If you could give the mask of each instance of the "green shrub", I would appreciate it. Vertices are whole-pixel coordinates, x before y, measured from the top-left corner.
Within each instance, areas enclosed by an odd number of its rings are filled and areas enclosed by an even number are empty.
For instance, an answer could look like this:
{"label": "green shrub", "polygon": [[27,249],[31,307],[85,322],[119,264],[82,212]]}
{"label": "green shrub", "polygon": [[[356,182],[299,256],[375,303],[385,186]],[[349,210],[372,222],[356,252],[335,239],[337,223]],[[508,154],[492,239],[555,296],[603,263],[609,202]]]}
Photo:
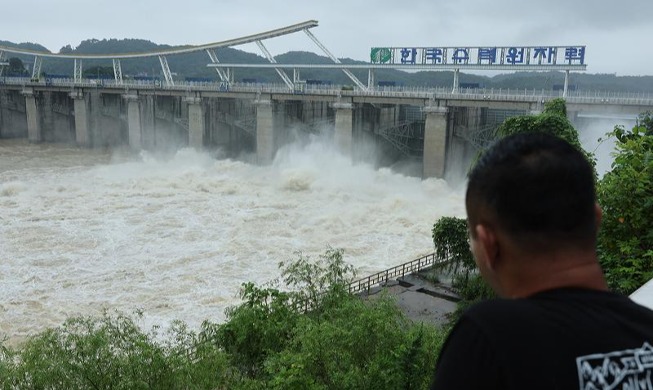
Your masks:
{"label": "green shrub", "polygon": [[610,172],[606,173],[597,186],[598,201],[603,210],[603,216],[598,241],[599,257],[610,288],[624,294],[630,294],[653,277],[653,121],[650,113],[641,114],[638,124],[630,131],[617,127],[609,135],[616,138],[616,146],[615,159]]}

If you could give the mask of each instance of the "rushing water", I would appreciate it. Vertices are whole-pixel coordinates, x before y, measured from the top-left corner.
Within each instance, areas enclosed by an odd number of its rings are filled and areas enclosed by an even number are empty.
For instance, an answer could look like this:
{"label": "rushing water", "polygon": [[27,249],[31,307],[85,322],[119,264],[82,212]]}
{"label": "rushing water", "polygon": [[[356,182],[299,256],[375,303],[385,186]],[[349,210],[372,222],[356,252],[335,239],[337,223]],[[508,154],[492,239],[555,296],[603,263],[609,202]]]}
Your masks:
{"label": "rushing water", "polygon": [[5,334],[12,342],[48,327],[60,325],[67,316],[100,313],[103,307],[129,312],[142,308],[145,327],[168,324],[172,319],[181,319],[196,327],[203,319],[224,320],[224,308],[236,303],[239,286],[246,281],[262,283],[278,277],[277,262],[293,258],[297,250],[315,257],[329,246],[345,249],[345,259],[355,266],[360,276],[393,266],[432,251],[431,226],[441,215],[464,215],[463,196],[438,179],[421,180],[354,163],[316,141],[301,148],[293,145],[280,151],[272,166],[260,167],[233,160],[220,160],[187,148],[163,159],[144,152],[138,155],[47,144],[32,145],[23,140],[0,140],[0,337]]}

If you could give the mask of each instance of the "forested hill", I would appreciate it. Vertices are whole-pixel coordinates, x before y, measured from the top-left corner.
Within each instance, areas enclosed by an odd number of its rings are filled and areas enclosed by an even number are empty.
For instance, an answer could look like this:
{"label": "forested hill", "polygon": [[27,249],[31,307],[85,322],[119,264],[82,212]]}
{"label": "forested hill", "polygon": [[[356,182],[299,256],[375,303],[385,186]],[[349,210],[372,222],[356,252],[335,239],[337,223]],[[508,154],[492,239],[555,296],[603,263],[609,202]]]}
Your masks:
{"label": "forested hill", "polygon": [[[561,88],[564,81],[564,74],[560,72],[518,72],[489,76],[461,73],[460,78],[461,85],[475,85],[488,88],[505,88],[550,89]],[[611,74],[574,73],[570,77],[570,88],[579,90],[627,92],[653,92],[653,76],[618,76]],[[81,42],[75,49],[69,45],[60,49],[60,53],[98,54],[147,52],[173,48],[169,45],[160,45],[149,41],[137,39],[113,39],[105,40],[90,39]],[[408,86],[438,86],[451,87],[454,74],[450,71],[426,72],[407,72],[395,70],[376,71],[376,81]],[[217,78],[215,71],[206,66],[210,61],[205,51],[167,57],[170,68],[178,80],[190,77]],[[158,58],[150,58],[121,60],[122,69],[125,76],[143,75],[161,77],[161,71]],[[301,69],[301,78],[305,80],[319,80],[324,83],[343,84],[351,84],[350,80],[339,70],[311,69]],[[221,48],[216,50],[219,60],[223,63],[268,63],[264,57],[232,48]],[[276,56],[278,63],[331,63],[330,58],[307,52],[290,52]],[[238,82],[243,79],[256,80],[262,82],[282,82],[273,70],[249,69],[235,69],[235,78]],[[48,74],[71,75],[73,71],[72,61],[47,58],[43,60],[42,71]],[[24,43],[18,44],[0,40],[2,46],[18,46],[25,49],[45,51],[43,46],[33,43]],[[84,69],[112,66],[111,61],[89,61],[84,61]],[[362,81],[367,82],[367,70],[353,71]],[[27,66],[34,60],[28,56],[18,56]],[[349,59],[341,59],[343,63],[366,63]]]}

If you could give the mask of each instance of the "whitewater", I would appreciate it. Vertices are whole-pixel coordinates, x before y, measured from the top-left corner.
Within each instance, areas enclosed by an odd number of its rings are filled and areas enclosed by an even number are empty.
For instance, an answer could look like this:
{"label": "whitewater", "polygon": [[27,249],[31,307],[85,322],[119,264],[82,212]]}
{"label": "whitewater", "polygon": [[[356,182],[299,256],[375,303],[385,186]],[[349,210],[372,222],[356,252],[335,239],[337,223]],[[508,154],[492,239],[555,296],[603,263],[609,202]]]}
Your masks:
{"label": "whitewater", "polygon": [[315,258],[329,246],[344,249],[346,261],[354,266],[360,277],[400,264],[433,251],[431,227],[440,216],[464,216],[463,194],[440,179],[420,180],[361,163],[355,164],[324,142],[315,140],[305,145],[290,145],[280,150],[271,166],[258,166],[235,160],[222,159],[187,148],[170,155],[83,149],[68,145],[30,144],[23,140],[0,140],[0,337],[7,337],[9,343],[23,340],[26,336],[60,324],[70,316],[100,314],[104,308],[125,312],[144,311],[143,327],[164,326],[179,318],[195,328],[204,320],[224,321],[226,308],[238,303],[238,291],[243,282],[265,283],[279,277],[278,262],[293,259],[298,251]]}

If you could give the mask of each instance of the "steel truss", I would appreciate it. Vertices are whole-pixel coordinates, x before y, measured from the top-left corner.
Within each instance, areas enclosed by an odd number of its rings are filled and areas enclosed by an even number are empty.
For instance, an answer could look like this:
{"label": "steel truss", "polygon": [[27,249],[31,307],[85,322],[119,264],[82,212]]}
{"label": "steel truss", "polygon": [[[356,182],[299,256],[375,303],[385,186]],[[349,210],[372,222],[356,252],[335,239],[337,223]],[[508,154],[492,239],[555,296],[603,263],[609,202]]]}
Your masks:
{"label": "steel truss", "polygon": [[2,76],[4,72],[5,67],[8,67],[9,63],[5,62],[5,52],[4,50],[0,50],[0,76]]}
{"label": "steel truss", "polygon": [[[218,68],[216,67],[215,69],[222,82],[230,82],[229,75],[224,69]],[[219,62],[215,49],[211,48],[205,50],[210,59],[213,64],[215,64],[219,63]]]}
{"label": "steel truss", "polygon": [[123,83],[123,78],[120,59],[113,59],[113,65],[114,75],[115,81],[117,85],[122,85]]}
{"label": "steel truss", "polygon": [[38,80],[39,78],[42,63],[42,59],[40,56],[36,56],[34,60],[34,62],[32,72],[32,80]]}
{"label": "steel truss", "polygon": [[[310,39],[330,58],[337,64],[341,64],[341,61],[330,52],[311,32],[307,28],[303,30]],[[366,91],[367,87],[348,69],[341,69],[361,90]]]}
{"label": "steel truss", "polygon": [[243,130],[248,134],[252,136],[256,137],[256,125],[257,123],[256,116],[250,116],[243,118],[235,119],[230,115],[226,115],[226,119],[227,121],[231,120],[231,124]]}
{"label": "steel truss", "polygon": [[454,127],[454,134],[470,143],[476,150],[484,150],[496,139],[496,131],[500,124],[496,123],[469,128],[462,125]]}
{"label": "steel truss", "polygon": [[413,121],[403,121],[387,126],[382,126],[374,132],[379,135],[391,144],[404,155],[408,157],[421,157],[423,153],[423,142],[421,143],[422,147],[414,147],[413,145],[417,139],[423,139],[423,132],[416,128],[417,122]]}
{"label": "steel truss", "polygon": [[[283,70],[279,68],[274,68],[279,75],[290,90],[294,90],[294,84]],[[270,63],[276,64],[277,62],[260,40],[255,42],[256,43]]]}
{"label": "steel truss", "polygon": [[82,59],[75,58],[74,63],[74,82],[77,83],[81,83],[82,81]]}
{"label": "steel truss", "polygon": [[161,66],[162,70],[166,83],[166,85],[170,86],[174,86],[174,81],[172,77],[171,71],[170,71],[166,57],[162,55],[158,56]]}

